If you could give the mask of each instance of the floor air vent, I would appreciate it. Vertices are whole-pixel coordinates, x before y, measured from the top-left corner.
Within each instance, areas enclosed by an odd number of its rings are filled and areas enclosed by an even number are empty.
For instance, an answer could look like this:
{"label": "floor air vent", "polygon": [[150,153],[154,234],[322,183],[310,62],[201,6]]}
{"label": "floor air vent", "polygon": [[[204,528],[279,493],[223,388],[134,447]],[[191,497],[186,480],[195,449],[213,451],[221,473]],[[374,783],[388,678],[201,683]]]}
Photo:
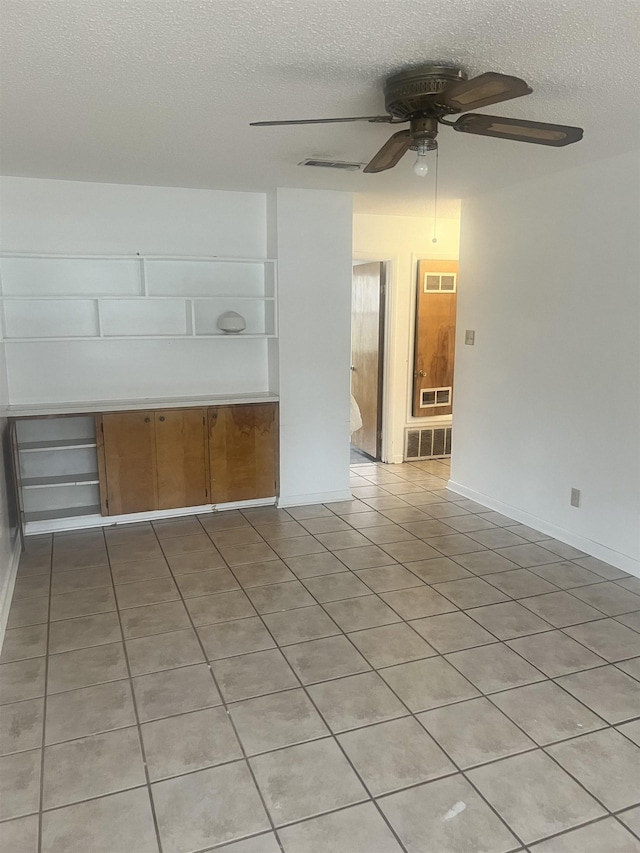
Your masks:
{"label": "floor air vent", "polygon": [[405,429],[405,450],[404,457],[405,461],[442,457],[451,455],[451,427],[436,428]]}
{"label": "floor air vent", "polygon": [[323,160],[308,158],[299,163],[299,165],[304,166],[308,166],[353,171],[360,170],[363,164],[341,161]]}

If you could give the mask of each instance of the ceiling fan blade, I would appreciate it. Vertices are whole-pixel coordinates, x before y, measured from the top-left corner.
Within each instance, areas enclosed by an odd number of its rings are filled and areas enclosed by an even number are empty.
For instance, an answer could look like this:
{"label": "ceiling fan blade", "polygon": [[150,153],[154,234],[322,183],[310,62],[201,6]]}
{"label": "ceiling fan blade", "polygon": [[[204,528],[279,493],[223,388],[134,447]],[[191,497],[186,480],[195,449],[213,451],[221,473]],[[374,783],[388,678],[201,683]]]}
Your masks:
{"label": "ceiling fan blade", "polygon": [[583,128],[576,127],[478,114],[465,114],[459,118],[452,125],[456,131],[494,137],[558,147],[564,146],[579,141],[583,136]]}
{"label": "ceiling fan blade", "polygon": [[475,109],[529,94],[533,91],[525,81],[519,78],[492,72],[488,72],[473,78],[453,85],[447,88],[435,98],[436,103],[458,112],[470,109]]}
{"label": "ceiling fan blade", "polygon": [[409,130],[404,130],[396,133],[390,137],[363,170],[366,173],[377,173],[391,168],[395,166],[410,147],[412,140],[411,134]]}
{"label": "ceiling fan blade", "polygon": [[327,123],[337,123],[361,121],[365,121],[375,123],[396,123],[398,119],[394,119],[388,115],[383,116],[354,117],[336,118],[329,118],[305,120],[269,121],[256,122],[250,123],[250,126],[273,126],[296,125]]}

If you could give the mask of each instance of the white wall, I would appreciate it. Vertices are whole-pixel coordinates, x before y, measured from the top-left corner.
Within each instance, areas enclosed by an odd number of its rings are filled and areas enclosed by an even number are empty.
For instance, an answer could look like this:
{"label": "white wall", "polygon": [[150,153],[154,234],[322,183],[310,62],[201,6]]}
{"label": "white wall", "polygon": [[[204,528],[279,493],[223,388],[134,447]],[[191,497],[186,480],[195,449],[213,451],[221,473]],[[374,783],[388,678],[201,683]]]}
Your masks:
{"label": "white wall", "polygon": [[[454,260],[458,259],[460,219],[440,219],[437,226],[437,243],[433,243],[433,218],[420,217],[355,214],[353,224],[353,257],[357,260],[379,260],[388,261],[386,324],[388,358],[385,366],[383,460],[390,462],[403,462],[405,426],[443,420],[450,422],[450,418],[436,419],[413,418],[411,402],[413,378],[413,352],[417,261],[424,258]],[[465,287],[462,279],[460,287]]]}
{"label": "white wall", "polygon": [[270,390],[281,392],[281,502],[289,504],[349,498],[349,388],[352,210],[351,194],[281,189],[271,198],[259,194],[97,184],[9,178],[2,181],[2,250],[7,252],[214,255],[226,257],[265,257],[269,227],[269,251],[278,253],[280,347],[272,340],[106,340],[7,344],[11,403],[138,399],[142,397],[183,396]]}
{"label": "white wall", "polygon": [[[460,265],[462,285],[459,296],[452,485],[459,490],[628,571],[640,574],[640,366],[639,159],[637,151],[463,202]],[[582,490],[582,507],[571,508],[569,501],[572,486]],[[476,329],[476,346],[463,346],[464,329]]]}
{"label": "white wall", "polygon": [[[3,178],[0,184],[0,238],[2,251],[65,254],[170,254],[256,258],[265,257],[267,241],[266,195],[258,193],[230,192],[12,178]],[[138,340],[107,340],[30,343],[7,342],[10,403],[17,404],[192,396],[269,391],[268,348],[267,340],[227,339]]]}
{"label": "white wall", "polygon": [[0,215],[2,250],[13,252],[38,252],[92,254],[156,254],[215,255],[233,257],[264,257],[266,253],[266,196],[259,193],[233,192],[4,177],[0,182]]}
{"label": "white wall", "polygon": [[281,465],[280,502],[283,506],[345,499],[349,497],[349,391],[352,199],[349,193],[278,188],[276,202],[279,285],[279,349],[280,371]]}

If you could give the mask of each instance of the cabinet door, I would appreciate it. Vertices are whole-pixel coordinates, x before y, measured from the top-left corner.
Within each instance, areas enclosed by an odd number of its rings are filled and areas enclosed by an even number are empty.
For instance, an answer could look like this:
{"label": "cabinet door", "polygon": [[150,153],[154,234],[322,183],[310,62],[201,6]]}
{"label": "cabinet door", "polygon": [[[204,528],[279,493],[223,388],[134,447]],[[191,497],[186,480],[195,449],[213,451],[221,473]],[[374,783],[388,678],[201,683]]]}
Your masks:
{"label": "cabinet door", "polygon": [[105,413],[102,417],[102,424],[104,447],[104,468],[106,477],[107,499],[107,511],[109,515],[149,511],[156,510],[158,506],[154,412]]}
{"label": "cabinet door", "polygon": [[277,494],[277,458],[278,434],[277,403],[225,406],[209,409],[209,441],[211,484],[211,502],[220,503],[270,497]]}
{"label": "cabinet door", "polygon": [[166,509],[202,505],[208,503],[208,490],[205,409],[176,409],[155,412],[155,431],[157,466],[158,509]]}

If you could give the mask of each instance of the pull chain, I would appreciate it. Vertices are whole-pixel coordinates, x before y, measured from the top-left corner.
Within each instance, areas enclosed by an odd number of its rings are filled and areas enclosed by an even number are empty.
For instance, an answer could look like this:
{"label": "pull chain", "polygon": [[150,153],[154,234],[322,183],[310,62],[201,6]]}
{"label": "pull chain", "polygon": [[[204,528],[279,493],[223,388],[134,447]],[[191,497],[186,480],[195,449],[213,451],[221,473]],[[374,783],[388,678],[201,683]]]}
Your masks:
{"label": "pull chain", "polygon": [[438,192],[438,163],[439,149],[436,147],[435,179],[434,186],[434,201],[433,232],[432,243],[437,244],[438,240],[436,235],[437,231],[437,214]]}

